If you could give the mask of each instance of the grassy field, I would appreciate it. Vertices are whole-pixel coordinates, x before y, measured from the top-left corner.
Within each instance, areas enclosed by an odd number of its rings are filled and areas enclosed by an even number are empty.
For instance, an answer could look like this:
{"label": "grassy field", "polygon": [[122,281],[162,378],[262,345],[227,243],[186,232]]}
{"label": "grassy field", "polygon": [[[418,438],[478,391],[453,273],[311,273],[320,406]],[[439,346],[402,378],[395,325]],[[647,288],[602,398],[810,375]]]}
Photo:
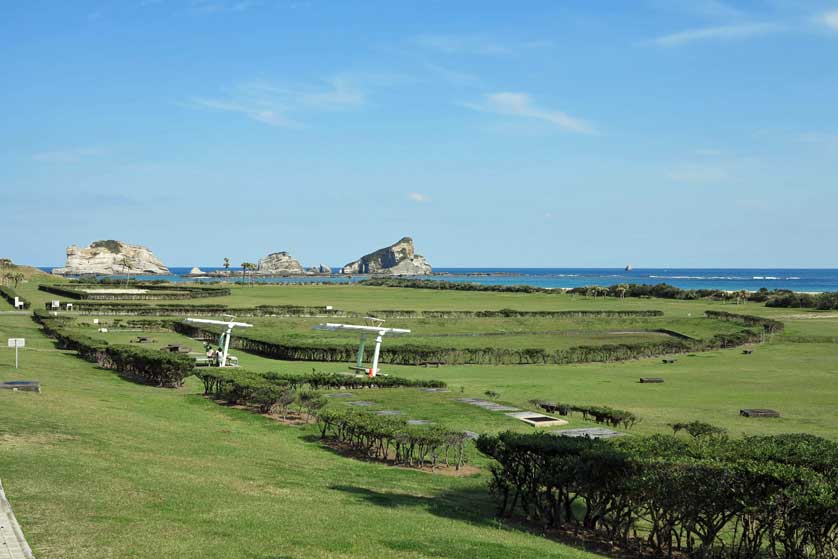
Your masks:
{"label": "grassy field", "polygon": [[[159,557],[261,558],[302,557],[594,557],[585,552],[497,523],[486,489],[488,463],[472,449],[468,457],[482,472],[465,478],[435,475],[341,457],[313,440],[314,426],[286,426],[244,410],[219,405],[203,398],[199,381],[190,378],[182,389],[168,390],[135,384],[54,347],[28,316],[0,315],[0,338],[27,337],[19,371],[13,370],[14,352],[0,347],[0,380],[35,379],[43,382],[43,394],[0,392],[0,477],[38,558]],[[667,323],[698,335],[736,326],[698,318],[708,308],[771,316],[786,321],[786,331],[745,355],[738,349],[679,356],[677,363],[667,366],[657,359],[608,364],[517,366],[385,367],[386,372],[405,377],[442,379],[452,388],[450,393],[429,394],[413,389],[358,391],[353,398],[374,401],[374,409],[397,409],[408,417],[479,432],[532,429],[509,416],[456,402],[461,396],[482,397],[486,389],[499,392],[498,401],[529,409],[532,397],[631,410],[643,419],[631,433],[669,432],[669,422],[699,419],[728,428],[731,434],[805,432],[838,439],[838,317],[825,313],[692,301],[590,299],[565,295],[520,295],[350,287],[271,287],[236,288],[224,301],[232,305],[277,304],[327,305],[359,311],[375,309],[663,309]],[[638,329],[621,321],[493,322],[451,324],[447,333],[512,331],[516,334],[477,339],[536,340],[533,331],[605,332]],[[347,370],[340,364],[276,361],[236,351],[244,368],[259,371],[307,372]],[[308,319],[278,323],[258,321],[262,329],[310,336]],[[202,344],[173,332],[145,332],[156,340],[152,347],[180,342],[202,352]],[[773,407],[782,413],[781,419],[757,420],[739,417],[741,407]],[[126,343],[142,332],[112,331],[102,336],[112,343]],[[419,335],[440,332],[437,322],[408,321]],[[662,376],[666,382],[657,386],[637,383],[639,376]],[[99,336],[88,316],[77,318],[87,333]],[[34,282],[20,285],[24,296],[37,294]],[[567,427],[594,426],[573,415]],[[544,334],[545,340],[573,338],[576,334]]]}

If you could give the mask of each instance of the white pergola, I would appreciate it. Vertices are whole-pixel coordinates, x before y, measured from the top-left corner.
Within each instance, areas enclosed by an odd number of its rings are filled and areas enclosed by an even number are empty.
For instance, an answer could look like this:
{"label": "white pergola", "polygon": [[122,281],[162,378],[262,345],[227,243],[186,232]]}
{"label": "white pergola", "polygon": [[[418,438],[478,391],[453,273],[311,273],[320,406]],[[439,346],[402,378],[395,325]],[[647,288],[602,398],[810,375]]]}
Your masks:
{"label": "white pergola", "polygon": [[221,336],[221,339],[219,344],[222,348],[222,356],[218,366],[225,367],[227,362],[231,334],[234,327],[241,327],[245,328],[254,326],[247,323],[231,321],[225,321],[208,319],[192,318],[186,318],[186,322],[205,324],[220,325],[225,327],[225,329]]}
{"label": "white pergola", "polygon": [[[411,334],[411,329],[391,328],[381,326],[383,320],[369,317],[368,320],[377,323],[374,325],[356,325],[333,323],[320,324],[314,327],[315,330],[360,332],[360,342],[357,357],[356,370],[366,371],[371,379],[377,375],[379,371],[378,366],[381,344],[384,336],[388,334],[395,335]],[[363,367],[363,361],[366,338],[367,334],[375,334],[375,346],[371,368],[367,369]]]}

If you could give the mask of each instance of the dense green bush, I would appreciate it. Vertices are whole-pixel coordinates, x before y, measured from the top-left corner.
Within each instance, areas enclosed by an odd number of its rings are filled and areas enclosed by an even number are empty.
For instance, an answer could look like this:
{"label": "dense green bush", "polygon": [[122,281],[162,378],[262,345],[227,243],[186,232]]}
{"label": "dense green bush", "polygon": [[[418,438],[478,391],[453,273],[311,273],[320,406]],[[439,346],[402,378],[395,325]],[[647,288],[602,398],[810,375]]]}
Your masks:
{"label": "dense green bush", "polygon": [[[19,295],[13,288],[6,286],[0,286],[0,297],[8,301],[10,305],[14,305],[15,297],[17,297],[21,300],[24,300]],[[23,301],[23,309],[29,309],[31,305],[28,301]]]}
{"label": "dense green bush", "polygon": [[438,426],[408,425],[402,417],[380,416],[358,410],[338,410],[331,407],[318,411],[317,418],[322,438],[329,437],[368,457],[380,460],[389,460],[395,463],[421,467],[428,464],[432,469],[443,463],[447,466],[453,463],[457,470],[465,463],[465,447],[467,438],[464,432],[451,431]]}
{"label": "dense green bush", "polygon": [[732,440],[723,437],[686,439],[671,436],[629,437],[612,442],[555,436],[546,433],[522,434],[508,432],[493,436],[482,436],[477,442],[478,450],[495,459],[489,488],[498,503],[498,513],[507,516],[519,515],[542,528],[569,528],[599,533],[604,540],[619,542],[639,555],[651,552],[661,556],[685,555],[704,558],[835,558],[838,551],[838,443],[805,435],[766,436]]}
{"label": "dense green bush", "polygon": [[104,341],[87,336],[65,327],[67,320],[61,317],[55,318],[45,311],[37,310],[32,317],[42,325],[45,333],[56,340],[61,348],[75,350],[82,358],[96,363],[103,368],[115,370],[124,375],[146,383],[164,387],[177,387],[182,385],[184,379],[193,374],[194,359],[185,355],[165,352],[159,350],[127,345],[111,345]]}

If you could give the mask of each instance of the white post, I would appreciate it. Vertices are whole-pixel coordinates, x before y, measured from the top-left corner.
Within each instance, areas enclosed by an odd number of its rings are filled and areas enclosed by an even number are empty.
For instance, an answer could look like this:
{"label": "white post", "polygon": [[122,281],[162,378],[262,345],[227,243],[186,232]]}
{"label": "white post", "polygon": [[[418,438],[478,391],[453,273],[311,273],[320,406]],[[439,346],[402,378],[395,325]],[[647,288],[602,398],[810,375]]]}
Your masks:
{"label": "white post", "polygon": [[226,365],[229,346],[232,329],[232,326],[228,326],[228,327],[225,333],[224,348],[223,347],[222,357],[220,365],[221,367],[225,367]]}
{"label": "white post", "polygon": [[379,356],[383,333],[380,331],[375,340],[376,343],[375,346],[372,364],[370,376],[375,377],[378,372],[378,364]]}
{"label": "white post", "polygon": [[15,369],[18,369],[18,355],[19,347],[17,343],[15,345]]}

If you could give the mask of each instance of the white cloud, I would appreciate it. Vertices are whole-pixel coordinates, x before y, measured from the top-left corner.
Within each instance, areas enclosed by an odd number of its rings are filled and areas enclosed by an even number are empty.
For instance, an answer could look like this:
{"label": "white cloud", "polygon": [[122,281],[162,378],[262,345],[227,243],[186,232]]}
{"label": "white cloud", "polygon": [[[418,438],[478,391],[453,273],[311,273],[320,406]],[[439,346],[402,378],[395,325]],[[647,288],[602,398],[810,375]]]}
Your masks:
{"label": "white cloud", "polygon": [[94,157],[104,153],[103,149],[92,147],[84,147],[41,152],[32,155],[32,159],[39,162],[48,163],[75,163],[80,161],[89,157]]}
{"label": "white cloud", "polygon": [[819,19],[822,24],[834,30],[838,31],[838,10],[827,12],[821,15]]}
{"label": "white cloud", "polygon": [[194,107],[241,114],[255,121],[272,126],[293,128],[301,125],[288,115],[295,113],[303,113],[307,111],[340,110],[361,107],[365,101],[364,93],[343,77],[335,77],[325,82],[326,86],[283,87],[263,82],[253,82],[236,86],[227,98],[193,98],[189,104]]}
{"label": "white cloud", "polygon": [[514,116],[536,119],[549,123],[567,131],[586,134],[596,134],[595,129],[591,124],[585,121],[571,116],[561,111],[553,109],[548,109],[535,105],[528,94],[517,92],[499,92],[485,95],[483,102],[479,103],[465,104],[468,108],[479,111],[503,115]]}
{"label": "white cloud", "polygon": [[426,202],[430,200],[430,198],[424,194],[416,192],[412,192],[408,194],[408,198],[413,201],[418,202]]}
{"label": "white cloud", "polygon": [[671,47],[701,41],[742,39],[778,32],[784,29],[781,25],[773,23],[749,23],[743,24],[698,28],[657,37],[651,42],[660,46]]}

